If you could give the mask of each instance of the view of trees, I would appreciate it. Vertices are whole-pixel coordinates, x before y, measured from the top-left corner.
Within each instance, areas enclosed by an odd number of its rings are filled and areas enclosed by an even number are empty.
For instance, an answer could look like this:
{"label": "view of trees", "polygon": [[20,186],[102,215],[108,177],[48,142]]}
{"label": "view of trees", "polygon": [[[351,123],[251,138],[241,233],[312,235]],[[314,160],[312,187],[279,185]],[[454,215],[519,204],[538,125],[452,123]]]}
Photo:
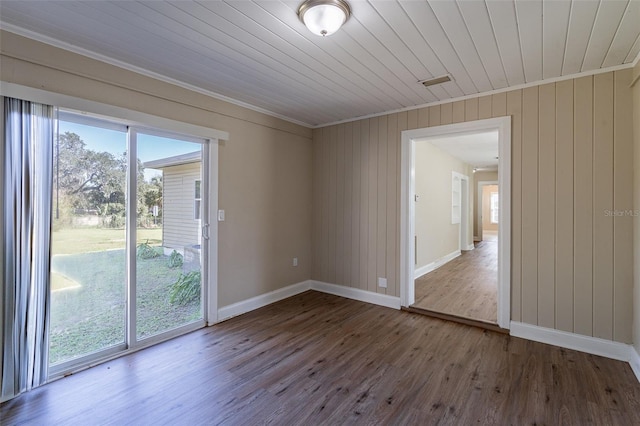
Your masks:
{"label": "view of trees", "polygon": [[[119,155],[89,149],[78,134],[69,132],[59,135],[54,154],[54,216],[59,224],[70,224],[75,216],[97,215],[101,217],[101,225],[116,228],[124,226],[126,206],[125,201],[127,164],[126,151]],[[151,216],[153,206],[158,206],[159,216],[162,210],[162,176],[152,177],[148,183],[145,179],[143,163],[138,158],[137,167],[138,221],[140,226],[147,226],[155,222]]]}

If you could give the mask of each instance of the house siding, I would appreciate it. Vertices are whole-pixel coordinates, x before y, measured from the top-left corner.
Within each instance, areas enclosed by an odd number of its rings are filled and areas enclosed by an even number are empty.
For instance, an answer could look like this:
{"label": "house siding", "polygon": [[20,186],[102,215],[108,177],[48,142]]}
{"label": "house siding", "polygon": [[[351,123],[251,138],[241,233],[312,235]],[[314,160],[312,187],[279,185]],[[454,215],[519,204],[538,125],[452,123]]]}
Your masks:
{"label": "house siding", "polygon": [[[400,296],[400,137],[403,130],[413,129],[508,115],[512,117],[512,187],[511,320],[626,343],[632,342],[633,246],[633,218],[607,216],[606,210],[627,210],[633,208],[633,155],[631,81],[632,69],[599,74],[345,123],[313,130],[314,152],[313,195],[318,207],[313,209],[312,229],[313,245],[312,278],[345,286],[356,287],[396,296]],[[388,288],[378,288],[375,284],[377,277],[386,277]],[[338,173],[335,166],[340,156],[340,169],[347,171]],[[345,269],[343,259],[350,259],[350,267]],[[348,157],[343,154],[344,149],[352,149]]]}
{"label": "house siding", "polygon": [[200,220],[195,220],[195,181],[201,179],[201,162],[163,168],[163,246],[181,250],[186,246],[200,244]]}

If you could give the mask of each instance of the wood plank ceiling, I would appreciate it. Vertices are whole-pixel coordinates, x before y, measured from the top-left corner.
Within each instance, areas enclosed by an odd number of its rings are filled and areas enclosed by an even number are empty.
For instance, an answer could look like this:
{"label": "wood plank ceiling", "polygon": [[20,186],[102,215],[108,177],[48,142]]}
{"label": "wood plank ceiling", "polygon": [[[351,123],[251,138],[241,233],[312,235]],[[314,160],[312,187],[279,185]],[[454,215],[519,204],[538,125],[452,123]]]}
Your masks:
{"label": "wood plank ceiling", "polygon": [[[1,0],[0,5],[0,28],[70,49],[148,71],[202,91],[216,93],[298,123],[314,126],[573,74],[632,63],[640,52],[640,0],[565,1],[527,0],[446,1],[390,0],[350,1],[353,15],[340,31],[326,39],[311,34],[297,18],[298,1],[19,1]],[[418,81],[450,74],[454,81],[426,89]]]}

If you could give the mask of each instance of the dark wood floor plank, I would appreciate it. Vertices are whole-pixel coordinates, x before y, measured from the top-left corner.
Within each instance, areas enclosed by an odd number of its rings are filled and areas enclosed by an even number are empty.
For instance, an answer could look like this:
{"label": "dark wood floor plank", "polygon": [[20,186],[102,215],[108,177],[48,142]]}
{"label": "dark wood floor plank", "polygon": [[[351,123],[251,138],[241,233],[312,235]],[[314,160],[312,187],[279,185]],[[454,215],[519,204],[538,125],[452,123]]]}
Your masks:
{"label": "dark wood floor plank", "polygon": [[412,307],[418,308],[450,315],[493,323],[497,323],[497,287],[498,281],[497,258],[497,240],[487,240],[475,244],[474,250],[462,252],[462,255],[437,269],[415,280],[415,302]]}
{"label": "dark wood floor plank", "polygon": [[73,425],[220,424],[226,425],[417,424],[596,424],[626,425],[640,424],[640,385],[626,363],[529,341],[486,330],[310,291],[255,311],[98,366],[38,388],[0,406],[1,424]]}

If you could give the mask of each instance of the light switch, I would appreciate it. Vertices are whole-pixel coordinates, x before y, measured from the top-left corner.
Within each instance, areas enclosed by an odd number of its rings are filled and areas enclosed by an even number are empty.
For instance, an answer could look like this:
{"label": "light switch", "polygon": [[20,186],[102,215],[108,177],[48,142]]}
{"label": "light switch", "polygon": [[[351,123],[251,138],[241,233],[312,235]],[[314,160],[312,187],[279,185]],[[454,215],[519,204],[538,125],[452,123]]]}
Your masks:
{"label": "light switch", "polygon": [[223,210],[218,210],[218,221],[223,222],[221,221],[225,221],[225,211]]}

